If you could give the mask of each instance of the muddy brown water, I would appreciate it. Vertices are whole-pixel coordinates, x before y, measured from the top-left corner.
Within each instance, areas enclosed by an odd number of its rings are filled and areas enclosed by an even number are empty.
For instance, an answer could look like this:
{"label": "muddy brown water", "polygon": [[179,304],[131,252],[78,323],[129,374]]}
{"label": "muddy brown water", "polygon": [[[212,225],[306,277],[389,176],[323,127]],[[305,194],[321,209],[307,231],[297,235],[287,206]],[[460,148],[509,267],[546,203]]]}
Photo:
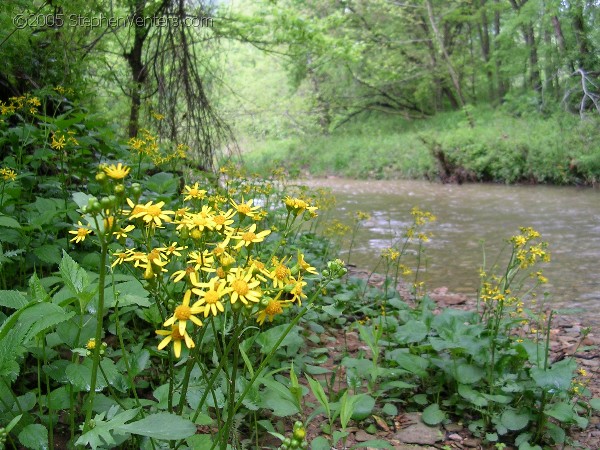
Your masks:
{"label": "muddy brown water", "polygon": [[[352,224],[351,215],[357,211],[365,211],[372,215],[358,230],[349,262],[370,271],[381,261],[381,251],[391,245],[412,222],[410,211],[413,206],[432,212],[438,219],[426,228],[434,235],[426,245],[427,274],[424,280],[430,289],[446,285],[451,291],[474,296],[479,285],[478,272],[485,256],[488,267],[499,254],[507,257],[507,239],[518,232],[520,226],[531,226],[542,234],[543,240],[548,242],[552,260],[542,268],[549,282],[545,287],[550,294],[548,305],[554,308],[567,308],[596,325],[600,325],[600,190],[588,188],[545,186],[511,186],[484,184],[446,185],[420,181],[403,180],[395,181],[370,181],[332,178],[304,181],[307,186],[330,188],[337,198],[336,210],[328,213],[330,218],[334,216],[347,224]],[[348,257],[346,240],[341,257]]]}

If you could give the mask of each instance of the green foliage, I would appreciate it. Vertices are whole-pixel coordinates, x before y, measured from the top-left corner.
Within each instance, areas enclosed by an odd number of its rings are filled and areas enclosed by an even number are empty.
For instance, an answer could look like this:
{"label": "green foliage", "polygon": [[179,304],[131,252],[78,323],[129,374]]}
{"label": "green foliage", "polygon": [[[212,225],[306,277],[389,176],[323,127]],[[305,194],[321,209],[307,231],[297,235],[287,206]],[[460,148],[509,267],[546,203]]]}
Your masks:
{"label": "green foliage", "polygon": [[[439,175],[459,180],[488,181],[509,183],[594,184],[598,182],[598,166],[600,150],[596,132],[598,126],[595,120],[581,122],[577,118],[561,114],[545,118],[534,115],[517,118],[501,112],[493,112],[485,108],[478,108],[471,113],[477,118],[475,127],[471,128],[465,121],[462,112],[441,114],[429,120],[410,122],[394,118],[379,117],[378,125],[369,120],[357,120],[335,131],[329,136],[300,137],[283,140],[268,140],[254,144],[254,150],[243,155],[245,162],[261,173],[267,173],[274,166],[283,166],[293,177],[308,174],[319,176],[332,174],[358,178],[434,178]],[[443,152],[449,173],[443,175],[434,154]]]}

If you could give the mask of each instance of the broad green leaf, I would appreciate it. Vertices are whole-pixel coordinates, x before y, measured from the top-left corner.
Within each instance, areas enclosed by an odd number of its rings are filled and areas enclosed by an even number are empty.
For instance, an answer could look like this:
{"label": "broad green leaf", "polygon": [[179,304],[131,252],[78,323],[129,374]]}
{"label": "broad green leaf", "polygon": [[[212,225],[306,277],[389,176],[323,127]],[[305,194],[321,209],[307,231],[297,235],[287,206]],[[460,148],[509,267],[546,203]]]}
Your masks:
{"label": "broad green leaf", "polygon": [[426,359],[418,355],[414,355],[401,351],[403,349],[398,349],[398,351],[393,351],[386,355],[386,359],[393,361],[397,364],[399,368],[406,370],[420,377],[427,377],[427,372],[426,370],[429,366],[430,362]]}
{"label": "broad green leaf", "polygon": [[38,303],[35,306],[24,311],[19,320],[21,322],[26,326],[30,326],[27,338],[31,339],[38,334],[56,326],[56,325],[68,320],[76,314],[71,311],[68,312],[59,306],[52,303]]}
{"label": "broad green leaf", "polygon": [[523,429],[529,424],[530,418],[530,414],[527,412],[519,413],[511,409],[507,409],[502,413],[501,418],[501,422],[508,430],[515,431]]}
{"label": "broad green leaf", "polygon": [[134,305],[145,307],[151,306],[150,300],[148,299],[149,293],[138,280],[133,280],[115,284],[114,289],[107,289],[105,296],[105,304],[107,308],[113,307],[115,304],[115,293],[118,300],[119,307]]}
{"label": "broad green leaf", "polygon": [[115,427],[115,430],[121,433],[128,433],[140,435],[163,440],[178,440],[188,438],[196,433],[196,425],[189,420],[177,415],[164,412],[149,415],[138,421]]}
{"label": "broad green leaf", "polygon": [[327,417],[331,417],[331,408],[328,400],[323,388],[320,383],[316,380],[307,375],[306,376],[309,383],[311,390],[319,402],[323,407],[327,413]]}
{"label": "broad green leaf", "polygon": [[382,411],[383,413],[389,416],[395,416],[398,414],[398,410],[396,406],[394,404],[390,403],[387,403],[383,406]]}
{"label": "broad green leaf", "polygon": [[15,381],[20,372],[20,366],[18,362],[19,357],[23,351],[22,344],[24,341],[27,330],[18,323],[16,326],[8,330],[4,337],[0,339],[0,377],[4,377],[11,381]]}
{"label": "broad green leaf", "polygon": [[61,248],[57,245],[53,245],[47,244],[40,247],[33,249],[33,253],[43,262],[50,264],[59,264],[61,261]]}
{"label": "broad green leaf", "polygon": [[280,417],[284,417],[301,412],[299,408],[300,404],[296,402],[295,396],[291,393],[289,388],[281,383],[270,377],[264,377],[259,379],[266,389],[263,394],[260,403],[261,406],[272,410],[275,415]]}
{"label": "broad green leaf", "polygon": [[186,442],[190,449],[208,449],[212,448],[213,443],[210,434],[197,434],[187,438]]}
{"label": "broad green leaf", "polygon": [[48,439],[48,431],[43,425],[39,424],[31,424],[24,427],[22,431],[19,433],[18,438],[21,444],[27,448],[36,450],[47,449],[49,448]]}
{"label": "broad green leaf", "polygon": [[428,333],[428,329],[425,323],[421,321],[415,320],[410,320],[405,324],[399,327],[394,335],[397,341],[404,344],[410,343],[414,343],[422,341],[426,337]]}
{"label": "broad green leaf", "polygon": [[566,433],[564,429],[560,426],[549,421],[546,424],[546,429],[545,433],[551,438],[554,443],[559,444],[563,444],[566,439]]}
{"label": "broad green leaf", "polygon": [[12,309],[19,309],[23,307],[29,303],[27,297],[19,291],[11,290],[0,290],[0,307],[4,307]]}
{"label": "broad green leaf", "polygon": [[68,287],[72,294],[76,296],[84,291],[90,282],[86,272],[69,256],[67,252],[63,251],[63,256],[59,268],[60,274],[66,286]]}
{"label": "broad green leaf", "polygon": [[600,410],[600,398],[594,398],[590,400],[589,403],[592,408],[596,410]]}
{"label": "broad green leaf", "polygon": [[375,399],[367,394],[361,394],[356,396],[353,406],[353,411],[351,416],[353,420],[363,420],[367,418],[372,412],[375,405]]}
{"label": "broad green leaf", "polygon": [[88,200],[94,196],[90,194],[86,194],[82,192],[76,192],[72,194],[73,201],[78,205],[80,209],[88,205]]}
{"label": "broad green leaf", "polygon": [[571,359],[565,359],[553,365],[548,369],[546,370],[539,368],[533,368],[530,373],[537,386],[545,390],[566,390],[570,388],[574,370],[577,368],[576,362]]}
{"label": "broad green leaf", "polygon": [[571,404],[562,402],[554,404],[549,408],[544,411],[545,414],[554,418],[561,422],[569,422],[573,420],[575,413]]}
{"label": "broad green leaf", "polygon": [[310,446],[311,450],[330,450],[331,448],[329,441],[324,437],[320,436],[312,440]]}
{"label": "broad green leaf", "polygon": [[[117,427],[121,426],[135,417],[139,413],[139,408],[124,411],[116,415],[120,407],[114,406],[109,409],[108,413],[100,413],[94,417],[94,427],[78,438],[75,445],[90,445],[93,450],[99,447],[108,445],[113,446],[117,444],[113,436],[113,432],[116,432]],[[108,420],[103,420],[106,416]]]}
{"label": "broad green leaf", "polygon": [[21,228],[21,226],[18,221],[11,217],[10,216],[0,215],[0,227],[13,228]]}
{"label": "broad green leaf", "polygon": [[[255,342],[261,346],[261,352],[265,353],[269,353],[275,344],[288,327],[287,323],[269,329],[261,333],[258,337]],[[301,327],[295,326],[284,338],[279,347],[288,347],[288,354],[295,354],[305,343],[304,339],[300,335]]]}
{"label": "broad green leaf", "polygon": [[446,414],[442,411],[440,409],[438,404],[434,403],[429,405],[422,413],[422,418],[425,424],[433,426],[441,423],[446,418]]}
{"label": "broad green leaf", "polygon": [[486,374],[482,368],[473,365],[467,364],[460,364],[457,368],[455,373],[457,381],[462,384],[472,384],[478,382]]}
{"label": "broad green leaf", "polygon": [[474,406],[481,407],[487,406],[488,401],[479,391],[472,389],[469,385],[459,384],[458,387],[458,391],[459,395],[473,404]]}

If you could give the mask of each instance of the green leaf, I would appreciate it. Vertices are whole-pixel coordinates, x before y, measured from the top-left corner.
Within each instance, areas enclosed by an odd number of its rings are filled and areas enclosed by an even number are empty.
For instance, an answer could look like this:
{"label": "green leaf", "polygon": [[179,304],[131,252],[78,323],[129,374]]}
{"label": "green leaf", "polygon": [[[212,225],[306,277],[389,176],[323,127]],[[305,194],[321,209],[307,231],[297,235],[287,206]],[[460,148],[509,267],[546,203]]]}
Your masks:
{"label": "green leaf", "polygon": [[90,282],[86,272],[63,250],[63,256],[59,268],[60,274],[65,284],[71,292],[75,296],[83,292]]}
{"label": "green leaf", "polygon": [[574,370],[576,369],[577,365],[572,359],[565,359],[553,365],[553,366],[546,370],[539,368],[532,368],[530,373],[537,386],[545,390],[567,390],[570,388]]}
{"label": "green leaf", "polygon": [[475,390],[468,385],[459,384],[458,388],[458,392],[460,396],[472,403],[474,406],[481,407],[487,406],[488,401],[479,391]]}
{"label": "green leaf", "polygon": [[31,339],[40,333],[45,331],[73,317],[75,313],[71,311],[67,312],[59,306],[51,303],[38,303],[35,306],[24,311],[19,320],[21,322],[26,326],[30,325],[27,338]]}
{"label": "green leaf", "polygon": [[8,380],[15,381],[19,374],[20,370],[18,359],[23,350],[22,344],[27,331],[24,327],[19,324],[18,325],[10,329],[2,339],[0,339],[0,377],[6,377]]}
{"label": "green leaf", "polygon": [[21,228],[21,226],[18,221],[11,217],[3,215],[0,215],[0,227],[13,228]]}
{"label": "green leaf", "polygon": [[361,394],[356,396],[356,400],[354,404],[354,410],[351,416],[353,420],[363,420],[367,418],[372,412],[375,405],[375,399],[367,394]]}
{"label": "green leaf", "polygon": [[479,367],[473,365],[467,364],[460,364],[456,370],[456,379],[459,383],[464,384],[472,384],[478,382],[485,374],[484,370]]}
{"label": "green leaf", "polygon": [[386,355],[386,359],[395,362],[399,368],[403,369],[423,378],[427,377],[427,372],[426,370],[429,366],[430,362],[426,359],[418,355],[415,355],[408,353],[402,349],[398,349],[390,352]]}
{"label": "green leaf", "polygon": [[14,427],[20,420],[22,418],[23,414],[19,414],[19,415],[13,418],[5,427],[5,431],[9,434]]}
{"label": "green leaf", "polygon": [[50,264],[59,264],[61,261],[61,256],[60,252],[61,248],[57,245],[46,244],[40,247],[33,249],[33,253],[43,262]]}
{"label": "green leaf", "polygon": [[4,307],[14,309],[19,309],[23,307],[29,303],[27,297],[19,291],[11,290],[0,290],[0,307]]}
{"label": "green leaf", "polygon": [[563,444],[566,439],[566,433],[563,428],[556,424],[551,422],[546,422],[546,433],[552,440],[556,444]]}
{"label": "green leaf", "polygon": [[423,411],[422,416],[423,422],[430,426],[436,425],[442,422],[446,417],[445,412],[441,411],[438,404],[431,404]]}
{"label": "green leaf", "polygon": [[289,388],[271,377],[264,377],[259,379],[266,389],[263,393],[260,403],[262,407],[272,409],[274,414],[280,417],[284,417],[301,412],[300,403],[296,401],[296,397],[291,392]]}
{"label": "green leaf", "polygon": [[396,406],[394,404],[390,403],[387,403],[383,406],[382,411],[383,413],[389,416],[395,416],[398,414],[398,410]]}
{"label": "green leaf", "polygon": [[[286,330],[288,326],[286,323],[269,329],[261,333],[255,341],[261,346],[261,352],[266,353],[270,352],[274,344]],[[279,347],[288,347],[288,354],[296,353],[305,343],[304,339],[300,335],[301,327],[295,326],[285,337]]]}
{"label": "green leaf", "polygon": [[[94,417],[94,427],[78,438],[75,444],[84,446],[89,444],[93,450],[101,446],[103,447],[107,445],[112,446],[117,445],[112,433],[120,426],[133,419],[139,413],[139,408],[124,411],[118,414],[119,407],[115,405],[110,408],[108,413],[102,412]],[[104,421],[105,416],[110,420]]]}
{"label": "green leaf", "polygon": [[590,406],[594,409],[596,410],[600,410],[600,398],[592,398],[589,402]]}
{"label": "green leaf", "polygon": [[311,441],[311,445],[310,446],[311,450],[329,450],[332,448],[331,447],[328,440],[324,437],[323,436],[319,436]]}
{"label": "green leaf", "polygon": [[196,433],[196,425],[189,420],[174,414],[164,412],[149,415],[139,421],[115,427],[115,430],[124,433],[128,433],[140,435],[163,440],[178,440],[188,438]]}
{"label": "green leaf", "polygon": [[41,449],[49,449],[48,438],[48,431],[43,425],[39,424],[31,424],[24,427],[22,431],[19,433],[18,438],[21,444],[27,448],[36,450]]}
{"label": "green leaf", "polygon": [[573,406],[567,403],[562,402],[551,405],[551,408],[544,411],[545,414],[554,418],[561,422],[569,422],[573,420],[575,413],[573,409]]}
{"label": "green leaf", "polygon": [[211,435],[207,434],[197,434],[190,437],[185,440],[190,449],[208,449],[212,448],[213,443],[211,437]]}
{"label": "green leaf", "polygon": [[305,375],[309,383],[311,390],[319,402],[325,410],[328,418],[331,418],[331,408],[328,400],[323,388],[319,382],[310,377],[311,376]]}
{"label": "green leaf", "polygon": [[519,413],[511,409],[507,409],[502,413],[500,421],[502,425],[506,427],[508,430],[515,431],[523,429],[529,424],[530,418],[529,412]]}
{"label": "green leaf", "polygon": [[410,320],[405,324],[399,327],[394,335],[398,342],[403,344],[410,343],[414,343],[419,342],[426,338],[428,333],[428,329],[426,325],[422,321],[414,320]]}

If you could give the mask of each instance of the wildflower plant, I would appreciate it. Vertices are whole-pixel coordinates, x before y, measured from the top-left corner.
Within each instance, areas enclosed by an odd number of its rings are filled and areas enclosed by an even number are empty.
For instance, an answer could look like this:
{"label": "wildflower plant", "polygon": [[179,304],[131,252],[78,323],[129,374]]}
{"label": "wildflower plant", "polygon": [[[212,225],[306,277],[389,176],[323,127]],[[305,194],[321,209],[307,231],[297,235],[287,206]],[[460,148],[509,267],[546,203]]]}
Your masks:
{"label": "wildflower plant", "polygon": [[[127,182],[130,167],[119,163],[100,167],[103,196],[99,198],[81,193],[74,195],[82,214],[71,240],[75,245],[84,245],[90,240],[100,247],[99,287],[97,308],[98,318],[94,340],[99,343],[107,332],[104,317],[118,315],[120,299],[118,288],[111,295],[114,299],[111,305],[106,304],[107,277],[114,280],[122,274],[132,274],[142,283],[151,301],[139,316],[155,328],[156,344],[152,352],[169,375],[163,384],[168,393],[166,411],[193,421],[209,413],[209,407],[219,404],[218,398],[224,396],[226,404],[214,415],[219,431],[212,443],[224,449],[231,440],[235,417],[284,338],[312,305],[321,287],[346,272],[341,261],[330,262],[321,277],[300,252],[286,253],[285,240],[302,223],[297,218],[316,216],[317,209],[306,200],[288,196],[281,199],[285,209],[283,227],[276,233],[264,227],[271,213],[259,204],[254,189],[247,190],[243,183],[231,183],[227,189],[200,186],[197,182],[184,187],[177,200],[171,204],[151,199],[138,184]],[[256,363],[244,347],[257,338],[270,322],[283,315],[289,316],[286,327],[264,355]],[[84,443],[89,435],[94,433],[92,414],[96,389],[102,368],[100,346],[87,349],[92,353],[90,388],[85,408],[86,415],[80,443]],[[310,296],[307,287],[311,281],[320,284]],[[237,198],[230,194],[242,191],[255,196]],[[124,332],[120,326],[114,328],[117,334]],[[121,348],[122,357],[126,359],[126,348]]]}

